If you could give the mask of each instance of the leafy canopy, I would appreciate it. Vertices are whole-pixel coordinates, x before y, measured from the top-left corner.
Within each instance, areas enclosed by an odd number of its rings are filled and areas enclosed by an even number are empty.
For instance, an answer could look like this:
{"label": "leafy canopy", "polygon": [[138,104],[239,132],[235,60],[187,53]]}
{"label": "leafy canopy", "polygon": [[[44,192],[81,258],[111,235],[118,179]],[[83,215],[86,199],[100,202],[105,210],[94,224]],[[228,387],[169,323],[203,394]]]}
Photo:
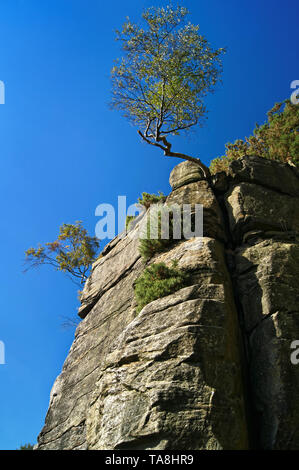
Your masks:
{"label": "leafy canopy", "polygon": [[189,281],[189,276],[186,271],[177,268],[177,262],[173,261],[172,266],[168,267],[163,263],[159,263],[153,264],[144,270],[140,276],[136,281],[134,286],[136,301],[137,299],[137,312],[140,312],[144,306],[156,299],[166,296],[186,286]]}
{"label": "leafy canopy", "polygon": [[87,232],[82,226],[82,222],[78,221],[73,224],[63,224],[60,228],[59,236],[54,242],[46,243],[45,246],[39,245],[37,249],[33,248],[29,248],[25,253],[26,257],[26,261],[29,265],[28,269],[42,265],[50,265],[61,271],[70,274],[72,278],[79,279],[82,283],[86,280],[91,264],[95,260],[99,245],[99,240],[95,237],[90,237]]}
{"label": "leafy canopy", "polygon": [[276,103],[272,109],[267,113],[268,121],[262,125],[256,124],[253,135],[248,138],[235,140],[235,143],[230,143],[226,144],[226,151],[224,156],[214,159],[211,163],[210,169],[212,174],[222,171],[227,171],[230,162],[246,155],[255,155],[272,160],[284,162],[291,162],[299,167],[299,106],[291,103],[288,99],[283,102]]}
{"label": "leafy canopy", "polygon": [[117,39],[121,41],[124,55],[111,70],[113,91],[112,106],[122,111],[123,115],[139,127],[139,133],[145,141],[162,149],[167,156],[174,156],[195,161],[204,167],[200,160],[181,154],[171,152],[171,145],[167,140],[168,134],[177,135],[182,131],[188,131],[191,127],[201,123],[206,114],[203,98],[209,93],[213,91],[222,70],[221,58],[224,48],[213,50],[205,38],[199,34],[199,27],[185,21],[189,11],[184,7],[179,6],[175,8],[168,6],[164,8],[152,7],[144,11],[142,15],[145,25],[144,29],[131,22],[128,17],[121,30],[117,32]]}

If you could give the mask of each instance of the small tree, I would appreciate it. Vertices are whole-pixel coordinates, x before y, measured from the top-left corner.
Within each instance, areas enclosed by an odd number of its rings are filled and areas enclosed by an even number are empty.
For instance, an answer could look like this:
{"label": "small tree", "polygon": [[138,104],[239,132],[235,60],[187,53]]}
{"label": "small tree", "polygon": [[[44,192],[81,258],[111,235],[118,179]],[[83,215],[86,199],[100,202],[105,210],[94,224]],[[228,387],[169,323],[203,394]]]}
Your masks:
{"label": "small tree", "polygon": [[28,269],[42,265],[50,265],[61,271],[71,274],[71,278],[79,279],[81,284],[86,280],[91,264],[95,260],[100,241],[95,237],[90,237],[87,232],[82,226],[82,222],[78,221],[74,224],[63,224],[60,228],[60,232],[58,237],[54,242],[46,243],[45,246],[39,245],[38,249],[30,248],[25,252],[26,257],[26,261],[29,265]]}
{"label": "small tree", "polygon": [[209,170],[198,158],[172,151],[172,145],[168,139],[168,135],[177,135],[183,131],[188,131],[197,124],[201,124],[206,114],[206,109],[203,103],[203,99],[209,92],[214,92],[214,87],[219,79],[222,69],[220,56],[224,51],[223,47],[214,51],[203,36],[199,34],[199,27],[190,23],[184,24],[186,17],[189,13],[187,9],[179,6],[175,9],[168,6],[164,8],[149,7],[142,15],[146,25],[145,29],[139,27],[128,19],[121,31],[117,31],[117,39],[121,41],[125,56],[112,68],[112,86],[113,90],[112,107],[120,109],[127,118],[139,126],[138,132],[144,141],[163,150],[166,156],[182,158],[197,163],[205,176],[209,176]]}

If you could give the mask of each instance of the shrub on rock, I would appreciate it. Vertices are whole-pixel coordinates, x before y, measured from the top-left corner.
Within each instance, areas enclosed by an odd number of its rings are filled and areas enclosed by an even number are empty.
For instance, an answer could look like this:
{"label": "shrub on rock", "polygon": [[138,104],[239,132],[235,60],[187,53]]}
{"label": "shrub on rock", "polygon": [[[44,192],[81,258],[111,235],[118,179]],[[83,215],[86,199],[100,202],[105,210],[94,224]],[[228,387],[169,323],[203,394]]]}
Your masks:
{"label": "shrub on rock", "polygon": [[144,306],[156,299],[169,295],[184,287],[188,284],[189,278],[188,273],[184,270],[177,268],[177,262],[173,261],[172,266],[168,268],[165,263],[159,263],[153,264],[144,270],[140,276],[136,281],[134,286],[136,301],[137,299],[137,311],[140,312]]}

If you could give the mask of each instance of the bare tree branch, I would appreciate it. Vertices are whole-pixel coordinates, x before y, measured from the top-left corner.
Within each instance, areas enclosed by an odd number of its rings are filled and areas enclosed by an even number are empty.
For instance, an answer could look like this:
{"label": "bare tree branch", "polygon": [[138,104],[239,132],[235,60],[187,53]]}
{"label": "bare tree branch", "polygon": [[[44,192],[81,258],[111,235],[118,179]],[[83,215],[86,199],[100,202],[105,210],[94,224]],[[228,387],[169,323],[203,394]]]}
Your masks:
{"label": "bare tree branch", "polygon": [[[180,158],[194,163],[198,165],[202,172],[204,178],[210,178],[210,171],[208,167],[202,163],[200,159],[191,156],[178,152],[171,152],[172,143],[168,142],[165,136],[158,137],[158,141],[151,141],[150,138],[145,135],[138,129],[138,134],[149,144],[158,147],[164,151],[164,155],[171,157]],[[164,145],[160,144],[161,140]]]}

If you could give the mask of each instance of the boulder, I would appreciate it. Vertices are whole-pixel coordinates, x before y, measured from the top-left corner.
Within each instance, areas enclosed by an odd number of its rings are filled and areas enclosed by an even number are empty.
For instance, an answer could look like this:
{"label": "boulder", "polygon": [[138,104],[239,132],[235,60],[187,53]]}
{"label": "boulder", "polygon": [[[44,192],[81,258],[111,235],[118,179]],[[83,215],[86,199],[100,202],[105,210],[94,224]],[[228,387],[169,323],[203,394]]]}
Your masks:
{"label": "boulder", "polygon": [[173,190],[177,189],[187,184],[194,182],[199,181],[203,179],[202,172],[198,164],[188,161],[184,161],[179,164],[175,166],[170,175],[169,182]]}

